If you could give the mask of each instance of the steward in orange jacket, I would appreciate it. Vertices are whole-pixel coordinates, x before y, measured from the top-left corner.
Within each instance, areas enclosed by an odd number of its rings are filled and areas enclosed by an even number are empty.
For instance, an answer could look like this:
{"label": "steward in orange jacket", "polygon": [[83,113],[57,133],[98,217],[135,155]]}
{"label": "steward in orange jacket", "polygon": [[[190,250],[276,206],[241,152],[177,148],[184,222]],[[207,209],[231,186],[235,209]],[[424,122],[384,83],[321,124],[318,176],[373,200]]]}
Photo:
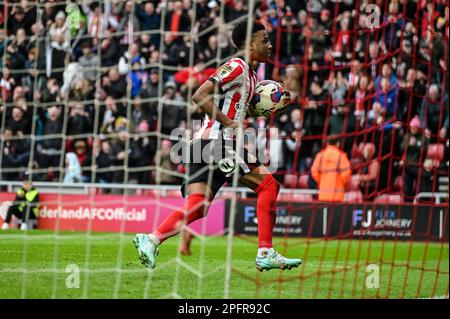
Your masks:
{"label": "steward in orange jacket", "polygon": [[318,200],[323,201],[330,201],[335,202],[344,200],[345,189],[351,175],[351,167],[346,153],[339,148],[339,139],[331,138],[328,141],[328,145],[321,151],[317,154],[311,169],[311,175],[316,182],[319,190]]}

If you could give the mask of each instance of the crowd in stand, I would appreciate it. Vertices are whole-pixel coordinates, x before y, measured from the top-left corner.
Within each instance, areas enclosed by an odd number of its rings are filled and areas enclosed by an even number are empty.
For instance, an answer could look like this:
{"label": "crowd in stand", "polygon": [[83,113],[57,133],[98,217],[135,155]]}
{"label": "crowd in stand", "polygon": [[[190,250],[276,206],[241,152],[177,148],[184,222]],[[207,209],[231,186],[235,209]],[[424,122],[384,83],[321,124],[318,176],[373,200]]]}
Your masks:
{"label": "crowd in stand", "polygon": [[[181,168],[170,161],[171,142],[168,137],[174,128],[199,129],[190,126],[190,120],[202,120],[202,112],[189,99],[190,93],[208,78],[216,68],[235,52],[230,37],[233,21],[244,18],[248,11],[248,0],[123,1],[71,1],[79,13],[75,28],[65,1],[36,1],[20,0],[0,4],[1,132],[1,180],[23,180],[29,178],[44,181],[158,184],[180,184]],[[265,24],[274,48],[273,63],[261,64],[257,72],[260,78],[282,81],[293,97],[293,102],[285,113],[276,119],[248,118],[246,126],[278,128],[283,141],[270,143],[269,158],[277,160],[280,182],[286,174],[309,175],[315,156],[324,146],[325,137],[332,135],[340,137],[340,145],[350,159],[354,181],[366,199],[372,199],[377,193],[393,190],[396,180],[400,180],[405,198],[410,199],[419,191],[437,190],[437,183],[429,182],[442,174],[448,176],[448,7],[443,0],[402,0],[394,1],[256,0],[254,16]],[[311,177],[307,187],[316,187]],[[180,171],[176,177],[167,171]],[[165,170],[156,174],[156,166]]]}

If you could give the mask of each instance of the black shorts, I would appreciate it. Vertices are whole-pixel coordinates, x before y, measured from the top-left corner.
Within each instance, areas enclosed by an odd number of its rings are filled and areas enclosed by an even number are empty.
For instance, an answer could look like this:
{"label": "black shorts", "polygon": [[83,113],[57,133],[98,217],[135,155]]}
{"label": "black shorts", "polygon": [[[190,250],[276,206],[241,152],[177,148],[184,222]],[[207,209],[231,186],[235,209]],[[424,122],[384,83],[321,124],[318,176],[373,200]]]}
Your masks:
{"label": "black shorts", "polygon": [[[185,197],[186,185],[199,182],[204,182],[208,184],[211,189],[214,196],[226,182],[232,182],[235,170],[237,167],[239,170],[238,174],[239,178],[250,172],[255,168],[262,165],[255,155],[250,152],[246,148],[242,146],[239,152],[236,148],[236,142],[221,139],[211,140],[194,139],[190,142],[189,153],[183,161],[186,167],[186,177],[181,189],[183,197]],[[189,161],[185,160],[189,157]]]}

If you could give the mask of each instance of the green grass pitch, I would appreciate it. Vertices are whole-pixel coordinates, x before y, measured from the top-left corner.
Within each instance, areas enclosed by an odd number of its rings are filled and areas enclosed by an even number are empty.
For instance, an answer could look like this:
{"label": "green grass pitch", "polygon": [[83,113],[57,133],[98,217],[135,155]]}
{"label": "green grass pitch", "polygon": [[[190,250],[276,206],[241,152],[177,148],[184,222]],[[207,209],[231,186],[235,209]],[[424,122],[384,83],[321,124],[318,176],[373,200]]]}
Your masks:
{"label": "green grass pitch", "polygon": [[[171,238],[162,246],[156,269],[150,272],[140,264],[132,240],[133,234],[94,233],[88,236],[84,233],[72,232],[60,232],[57,236],[51,231],[30,231],[26,236],[18,231],[0,231],[0,298],[223,298],[225,287],[227,244],[227,236],[209,237],[204,240],[194,239],[192,247],[193,256],[177,256],[177,248],[180,240],[178,236]],[[254,266],[256,246],[254,237],[235,237],[233,241],[231,282],[229,293],[229,298],[415,298],[448,297],[449,283],[449,243],[421,243],[355,240],[314,240],[275,238],[274,245],[280,252],[290,257],[300,257],[305,261],[301,268],[285,271],[272,270],[261,273]],[[379,268],[379,288],[373,287],[375,273],[367,264],[376,264]],[[79,287],[69,288],[76,278],[69,265],[76,265],[79,269]]]}

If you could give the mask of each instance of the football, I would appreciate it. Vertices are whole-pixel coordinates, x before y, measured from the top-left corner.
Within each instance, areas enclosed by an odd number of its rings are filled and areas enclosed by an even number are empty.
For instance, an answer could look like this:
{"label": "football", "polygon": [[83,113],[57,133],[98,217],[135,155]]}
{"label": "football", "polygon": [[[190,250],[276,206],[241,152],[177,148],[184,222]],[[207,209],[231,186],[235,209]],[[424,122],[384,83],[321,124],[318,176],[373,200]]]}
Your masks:
{"label": "football", "polygon": [[269,117],[276,112],[281,109],[283,109],[291,102],[290,93],[286,90],[282,84],[275,81],[269,80],[262,80],[257,84],[254,95],[252,99],[251,106],[255,115],[260,116]]}

